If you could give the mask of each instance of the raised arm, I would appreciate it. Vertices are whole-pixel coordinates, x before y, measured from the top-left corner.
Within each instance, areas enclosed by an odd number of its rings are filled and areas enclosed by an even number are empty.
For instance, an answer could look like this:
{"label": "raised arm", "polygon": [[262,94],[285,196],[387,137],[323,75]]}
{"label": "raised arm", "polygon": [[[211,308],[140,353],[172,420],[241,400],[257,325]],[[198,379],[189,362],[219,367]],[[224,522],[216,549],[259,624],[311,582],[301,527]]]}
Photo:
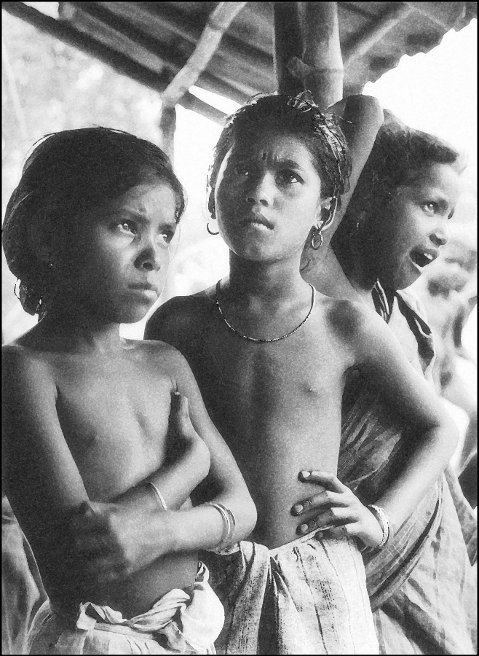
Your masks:
{"label": "raised arm", "polygon": [[328,233],[330,239],[346,210],[364,166],[372,149],[378,131],[383,122],[383,111],[377,99],[371,96],[363,95],[353,95],[345,98],[331,106],[328,111],[340,116],[342,119],[340,124],[346,139],[350,154],[352,167],[349,179],[349,186],[347,190],[341,197],[341,203],[336,213],[336,218]]}

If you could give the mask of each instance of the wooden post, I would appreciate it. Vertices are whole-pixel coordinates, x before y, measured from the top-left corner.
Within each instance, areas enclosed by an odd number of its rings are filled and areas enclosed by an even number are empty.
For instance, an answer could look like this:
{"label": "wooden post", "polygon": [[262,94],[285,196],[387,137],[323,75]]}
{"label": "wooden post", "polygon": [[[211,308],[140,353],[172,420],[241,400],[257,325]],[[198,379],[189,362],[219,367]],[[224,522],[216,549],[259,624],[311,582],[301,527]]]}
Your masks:
{"label": "wooden post", "polygon": [[176,127],[176,106],[162,105],[159,124],[160,136],[160,146],[168,156],[173,166],[174,164],[174,138]]}
{"label": "wooden post", "polygon": [[305,87],[310,89],[318,105],[323,109],[342,99],[343,93],[343,79],[344,75],[339,35],[339,28],[336,2],[302,2],[303,42],[303,62],[306,68],[303,79]]}
{"label": "wooden post", "polygon": [[246,2],[220,2],[210,16],[194,51],[186,63],[169,84],[162,94],[162,105],[160,119],[160,129],[163,148],[173,163],[174,153],[174,135],[176,124],[176,113],[175,106],[196,82],[198,78],[205,69],[216,51],[224,34],[236,16],[245,6]]}
{"label": "wooden post", "polygon": [[274,67],[278,91],[283,94],[295,95],[304,89],[301,77],[294,68],[291,68],[291,62],[301,59],[302,51],[302,36],[298,2],[274,2]]}
{"label": "wooden post", "polygon": [[279,92],[294,95],[304,89],[309,89],[319,106],[323,109],[343,98],[343,79],[344,75],[339,36],[339,29],[336,2],[305,2],[287,3],[276,2],[274,6],[275,50],[275,67]]}

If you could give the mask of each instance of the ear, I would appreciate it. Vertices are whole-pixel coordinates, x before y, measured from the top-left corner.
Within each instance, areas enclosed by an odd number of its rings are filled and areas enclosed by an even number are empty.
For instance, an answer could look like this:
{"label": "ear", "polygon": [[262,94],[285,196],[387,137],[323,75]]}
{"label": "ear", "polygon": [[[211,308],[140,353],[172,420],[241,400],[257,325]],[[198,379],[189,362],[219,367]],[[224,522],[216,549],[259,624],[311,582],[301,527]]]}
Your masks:
{"label": "ear", "polygon": [[320,230],[326,229],[333,223],[337,207],[338,198],[334,196],[330,197],[320,200],[320,209],[319,226]]}

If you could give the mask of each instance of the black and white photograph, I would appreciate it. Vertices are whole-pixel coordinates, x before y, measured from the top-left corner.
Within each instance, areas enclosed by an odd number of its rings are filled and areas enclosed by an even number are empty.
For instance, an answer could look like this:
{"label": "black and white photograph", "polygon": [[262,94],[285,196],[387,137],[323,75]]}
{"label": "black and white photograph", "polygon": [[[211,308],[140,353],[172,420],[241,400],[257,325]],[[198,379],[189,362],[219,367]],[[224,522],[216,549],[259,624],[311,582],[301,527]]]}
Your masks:
{"label": "black and white photograph", "polygon": [[477,655],[477,2],[182,2],[2,2],[2,654]]}

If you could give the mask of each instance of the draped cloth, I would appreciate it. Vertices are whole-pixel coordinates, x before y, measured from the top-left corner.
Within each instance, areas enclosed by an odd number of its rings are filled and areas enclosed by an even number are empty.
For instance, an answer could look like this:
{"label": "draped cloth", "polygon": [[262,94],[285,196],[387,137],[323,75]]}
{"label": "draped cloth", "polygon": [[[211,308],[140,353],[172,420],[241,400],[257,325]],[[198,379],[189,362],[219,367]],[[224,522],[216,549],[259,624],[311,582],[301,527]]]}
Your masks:
{"label": "draped cloth", "polygon": [[123,617],[121,613],[109,607],[88,602],[81,603],[75,616],[60,607],[53,606],[48,601],[43,604],[34,619],[29,638],[31,654],[215,654],[214,643],[224,623],[224,611],[219,599],[208,584],[209,572],[204,564],[200,562],[194,585],[189,592],[181,589],[174,589],[165,594],[146,612],[129,619]]}
{"label": "draped cloth", "polygon": [[[455,474],[448,468],[420,502],[412,514],[400,528],[385,549],[375,555],[364,555],[368,590],[381,654],[476,654],[476,580],[475,565],[477,550],[476,517],[463,495]],[[373,502],[386,490],[410,450],[408,432],[413,430],[388,409],[379,391],[357,375],[348,385],[346,398],[352,399],[343,414],[342,438],[337,476],[366,502]],[[417,304],[409,294],[397,292],[392,300],[389,323],[404,348],[410,362],[428,377],[434,354],[431,331],[422,318]],[[388,302],[380,287],[382,305]]]}
{"label": "draped cloth", "polygon": [[207,554],[212,576],[212,583],[225,608],[225,624],[216,645],[219,654],[378,654],[378,646],[366,586],[364,566],[356,541],[351,538],[327,538],[317,531],[274,549],[249,541],[241,541],[225,555]]}

